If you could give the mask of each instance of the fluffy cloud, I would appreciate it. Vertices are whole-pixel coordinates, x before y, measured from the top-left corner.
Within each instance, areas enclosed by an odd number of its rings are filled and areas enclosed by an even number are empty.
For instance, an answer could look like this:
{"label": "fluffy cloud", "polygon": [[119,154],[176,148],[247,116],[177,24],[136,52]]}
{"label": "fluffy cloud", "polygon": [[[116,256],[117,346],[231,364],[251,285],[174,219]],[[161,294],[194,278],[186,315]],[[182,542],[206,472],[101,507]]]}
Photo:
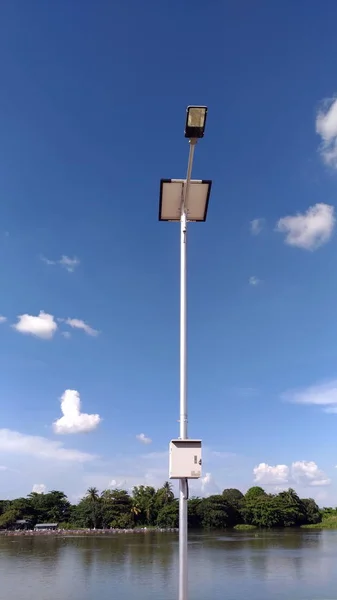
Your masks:
{"label": "fluffy cloud", "polygon": [[215,480],[213,476],[210,472],[207,472],[200,480],[199,486],[200,485],[201,494],[199,495],[206,497],[214,494],[218,494],[220,493],[220,489]]}
{"label": "fluffy cloud", "polygon": [[254,235],[258,235],[264,227],[265,221],[263,218],[255,218],[257,219],[253,219],[250,223],[250,229],[252,234]]}
{"label": "fluffy cloud", "polygon": [[142,443],[148,445],[146,444],[151,444],[152,441],[151,438],[147,437],[144,433],[139,433],[141,434],[136,435],[136,439]]}
{"label": "fluffy cloud", "polygon": [[322,486],[329,485],[331,481],[324,472],[320,470],[315,462],[311,461],[297,461],[292,463],[290,467],[283,464],[272,466],[265,463],[261,463],[253,469],[254,479],[255,482],[261,485],[270,485],[275,486],[296,484],[304,486]]}
{"label": "fluffy cloud", "polygon": [[126,489],[127,487],[127,481],[124,479],[118,480],[112,479],[108,486],[109,488],[120,489]]}
{"label": "fluffy cloud", "polygon": [[19,432],[7,429],[0,429],[0,452],[11,454],[34,457],[34,458],[60,461],[67,462],[77,462],[82,463],[93,460],[95,457],[90,454],[73,449],[65,448],[61,442],[53,441],[43,437],[23,434]]}
{"label": "fluffy cloud", "polygon": [[78,319],[73,319],[69,318],[65,320],[65,323],[71,327],[71,328],[83,330],[87,335],[93,336],[97,336],[99,332],[98,331],[94,329],[82,320]]}
{"label": "fluffy cloud", "polygon": [[313,486],[322,486],[329,485],[331,481],[322,470],[320,470],[315,462],[311,461],[297,461],[292,463],[292,476],[295,482],[299,484]]}
{"label": "fluffy cloud", "polygon": [[64,268],[69,272],[74,272],[75,268],[79,266],[80,262],[80,261],[77,257],[71,258],[65,255],[62,255],[60,259],[55,261],[56,260],[51,260],[41,255],[41,259],[45,264],[50,265],[57,265],[57,264]]}
{"label": "fluffy cloud", "polygon": [[33,494],[34,493],[42,494],[46,492],[46,488],[45,484],[34,484],[32,490]]}
{"label": "fluffy cloud", "polygon": [[257,286],[261,282],[260,279],[259,279],[255,276],[251,276],[249,279],[249,284],[253,286]]}
{"label": "fluffy cloud", "polygon": [[337,168],[337,99],[335,98],[325,100],[316,117],[316,133],[321,136],[321,145],[319,149],[322,157],[325,163],[333,168]]}
{"label": "fluffy cloud", "polygon": [[337,380],[332,380],[332,381],[312,386],[298,390],[288,391],[283,394],[282,398],[287,401],[299,404],[310,405],[314,405],[323,407],[324,412],[331,413],[337,413]]}
{"label": "fluffy cloud", "polygon": [[4,323],[8,320],[7,319],[5,316],[1,316],[0,314],[0,324],[3,323]]}
{"label": "fluffy cloud", "polygon": [[314,250],[330,240],[335,224],[334,207],[323,203],[318,203],[308,209],[305,213],[292,216],[287,216],[280,219],[276,226],[276,230],[285,234],[285,243],[289,245],[298,247],[307,250]]}
{"label": "fluffy cloud", "polygon": [[34,316],[27,314],[25,314],[18,316],[18,322],[12,326],[17,332],[24,334],[32,335],[44,339],[51,339],[54,335],[58,327],[53,316],[41,310],[38,316]]}
{"label": "fluffy cloud", "polygon": [[53,429],[56,434],[86,433],[96,429],[101,421],[101,417],[97,414],[88,414],[80,412],[81,404],[79,391],[67,389],[61,397],[61,412],[64,415],[53,423]]}
{"label": "fluffy cloud", "polygon": [[289,479],[289,467],[285,465],[281,465],[271,466],[265,463],[261,463],[253,469],[255,479],[254,480],[262,485],[276,485],[286,483],[288,483]]}

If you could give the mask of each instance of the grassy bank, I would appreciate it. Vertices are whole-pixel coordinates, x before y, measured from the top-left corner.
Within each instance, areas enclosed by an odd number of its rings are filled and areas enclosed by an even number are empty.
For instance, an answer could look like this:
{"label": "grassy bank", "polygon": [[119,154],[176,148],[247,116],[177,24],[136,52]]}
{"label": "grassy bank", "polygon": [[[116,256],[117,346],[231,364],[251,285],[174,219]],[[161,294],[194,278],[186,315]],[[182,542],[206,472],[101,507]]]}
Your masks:
{"label": "grassy bank", "polygon": [[337,516],[329,516],[325,518],[323,518],[322,522],[315,524],[303,525],[302,528],[309,529],[337,529]]}
{"label": "grassy bank", "polygon": [[245,524],[239,524],[235,526],[234,525],[234,530],[239,531],[249,531],[257,529],[257,527],[253,525]]}

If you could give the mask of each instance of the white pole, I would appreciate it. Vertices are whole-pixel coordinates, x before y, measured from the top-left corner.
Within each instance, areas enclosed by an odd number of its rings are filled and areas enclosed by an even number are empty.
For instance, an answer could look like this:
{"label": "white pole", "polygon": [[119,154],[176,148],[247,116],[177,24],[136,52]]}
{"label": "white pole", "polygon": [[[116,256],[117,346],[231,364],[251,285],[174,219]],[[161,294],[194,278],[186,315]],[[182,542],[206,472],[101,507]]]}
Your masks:
{"label": "white pole", "polygon": [[[188,434],[187,425],[188,421],[187,398],[187,284],[187,270],[186,266],[187,250],[187,221],[186,204],[191,176],[196,140],[190,140],[190,147],[186,180],[181,208],[180,261],[180,439],[188,439]],[[181,478],[180,482],[179,507],[179,600],[188,600],[188,558],[187,553],[188,535],[188,507],[187,503],[188,491],[187,480]]]}

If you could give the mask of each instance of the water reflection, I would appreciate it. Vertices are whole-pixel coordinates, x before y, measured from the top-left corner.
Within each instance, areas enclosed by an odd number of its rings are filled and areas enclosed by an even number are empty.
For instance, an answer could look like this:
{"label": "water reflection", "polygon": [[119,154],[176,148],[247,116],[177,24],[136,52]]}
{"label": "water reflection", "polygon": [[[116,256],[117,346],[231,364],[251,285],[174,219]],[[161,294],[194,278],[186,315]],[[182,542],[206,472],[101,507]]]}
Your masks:
{"label": "water reflection", "polygon": [[[106,600],[114,598],[121,600],[171,600],[177,596],[178,541],[177,535],[149,532],[145,534],[116,534],[112,536],[92,537],[55,537],[51,536],[7,538],[0,537],[0,600],[7,600],[12,597],[16,600],[58,600],[62,598],[69,600]],[[337,532],[301,531],[288,530],[279,532],[237,533],[195,533],[190,535],[189,558],[191,600],[241,600],[249,596],[250,600],[310,600],[334,597],[337,586]]]}
{"label": "water reflection", "polygon": [[118,572],[121,578],[132,579],[136,585],[144,576],[146,570],[150,579],[159,577],[165,584],[169,579],[169,575],[172,570],[176,548],[176,537],[169,534],[152,533],[144,534],[129,534],[127,540],[123,534],[118,534],[101,538],[73,538],[67,539],[68,549],[76,553],[77,559],[82,563],[85,575],[88,576],[99,569],[104,576],[111,571],[111,567]]}

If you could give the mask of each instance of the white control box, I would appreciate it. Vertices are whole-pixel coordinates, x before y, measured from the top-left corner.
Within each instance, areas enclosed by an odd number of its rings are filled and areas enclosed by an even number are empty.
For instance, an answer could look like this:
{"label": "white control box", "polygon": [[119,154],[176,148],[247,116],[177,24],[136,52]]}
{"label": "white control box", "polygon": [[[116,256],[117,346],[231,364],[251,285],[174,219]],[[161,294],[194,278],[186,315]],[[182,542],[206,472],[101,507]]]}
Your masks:
{"label": "white control box", "polygon": [[169,452],[169,479],[180,479],[184,478],[191,479],[197,479],[201,477],[201,466],[202,462],[201,453],[201,440],[189,439],[185,440],[179,439],[175,439],[170,441]]}

